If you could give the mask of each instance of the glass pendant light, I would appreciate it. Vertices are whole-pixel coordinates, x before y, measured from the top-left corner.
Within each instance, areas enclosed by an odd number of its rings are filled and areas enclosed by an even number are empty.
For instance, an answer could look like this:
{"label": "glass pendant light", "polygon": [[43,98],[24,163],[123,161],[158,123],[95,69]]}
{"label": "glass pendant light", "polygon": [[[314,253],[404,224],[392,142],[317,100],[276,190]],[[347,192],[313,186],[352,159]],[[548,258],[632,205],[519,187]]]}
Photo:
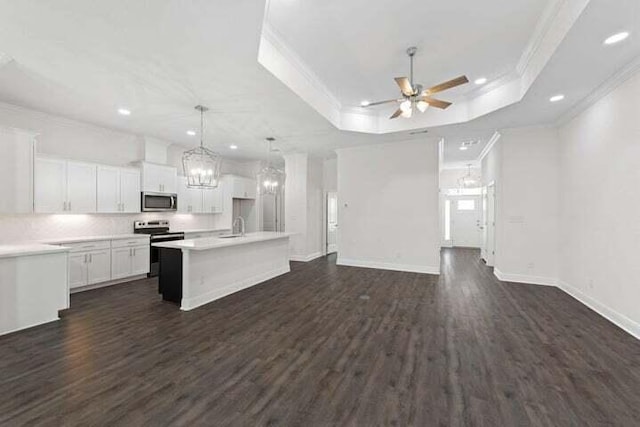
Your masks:
{"label": "glass pendant light", "polygon": [[277,194],[281,192],[284,186],[286,176],[284,171],[274,166],[271,162],[271,153],[272,149],[271,145],[275,138],[270,137],[266,139],[268,152],[267,163],[265,167],[258,173],[257,178],[260,194],[264,195],[271,194]]}
{"label": "glass pendant light", "polygon": [[201,116],[200,137],[200,146],[184,152],[182,157],[183,171],[187,179],[187,186],[191,188],[208,189],[213,189],[218,188],[221,169],[222,160],[220,155],[204,146],[204,113],[209,110],[206,106],[199,105],[194,108],[199,111]]}
{"label": "glass pendant light", "polygon": [[458,183],[459,187],[463,189],[468,188],[472,188],[479,187],[480,185],[480,179],[473,176],[472,177],[471,170],[471,164],[467,164],[468,168],[467,174],[460,178],[459,177]]}

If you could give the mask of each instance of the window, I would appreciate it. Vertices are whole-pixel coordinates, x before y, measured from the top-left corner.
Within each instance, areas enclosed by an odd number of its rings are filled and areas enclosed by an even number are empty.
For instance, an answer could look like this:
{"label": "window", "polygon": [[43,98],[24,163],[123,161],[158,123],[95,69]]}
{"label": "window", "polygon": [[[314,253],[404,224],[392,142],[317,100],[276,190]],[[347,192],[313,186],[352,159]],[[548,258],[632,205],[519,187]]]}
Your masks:
{"label": "window", "polygon": [[471,199],[466,200],[462,199],[457,201],[457,209],[461,211],[471,211],[475,210],[475,200]]}

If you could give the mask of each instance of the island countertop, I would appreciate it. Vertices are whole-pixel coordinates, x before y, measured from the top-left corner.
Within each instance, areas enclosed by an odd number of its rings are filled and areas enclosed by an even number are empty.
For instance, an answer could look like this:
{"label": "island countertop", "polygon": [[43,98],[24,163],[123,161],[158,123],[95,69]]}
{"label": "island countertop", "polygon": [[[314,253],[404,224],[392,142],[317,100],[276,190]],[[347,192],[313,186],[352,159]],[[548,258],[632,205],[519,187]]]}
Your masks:
{"label": "island countertop", "polygon": [[286,238],[290,237],[293,233],[281,232],[255,232],[245,234],[245,236],[226,238],[216,237],[193,239],[156,243],[151,246],[160,248],[201,251],[253,243]]}

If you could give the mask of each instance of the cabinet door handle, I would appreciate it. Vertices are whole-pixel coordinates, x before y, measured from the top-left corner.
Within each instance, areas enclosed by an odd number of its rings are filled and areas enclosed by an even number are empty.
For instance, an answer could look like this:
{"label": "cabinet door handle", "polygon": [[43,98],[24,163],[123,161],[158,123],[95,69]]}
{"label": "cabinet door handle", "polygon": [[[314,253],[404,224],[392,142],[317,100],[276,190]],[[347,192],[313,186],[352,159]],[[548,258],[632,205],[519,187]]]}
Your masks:
{"label": "cabinet door handle", "polygon": [[133,255],[135,258],[136,254],[136,248],[134,248],[133,251]]}
{"label": "cabinet door handle", "polygon": [[89,254],[89,263],[92,263],[92,254]]}
{"label": "cabinet door handle", "polygon": [[71,207],[71,202],[68,202],[68,209],[70,212],[72,208]]}
{"label": "cabinet door handle", "polygon": [[87,262],[88,258],[88,254],[85,254],[84,257],[84,263],[87,263],[88,261]]}

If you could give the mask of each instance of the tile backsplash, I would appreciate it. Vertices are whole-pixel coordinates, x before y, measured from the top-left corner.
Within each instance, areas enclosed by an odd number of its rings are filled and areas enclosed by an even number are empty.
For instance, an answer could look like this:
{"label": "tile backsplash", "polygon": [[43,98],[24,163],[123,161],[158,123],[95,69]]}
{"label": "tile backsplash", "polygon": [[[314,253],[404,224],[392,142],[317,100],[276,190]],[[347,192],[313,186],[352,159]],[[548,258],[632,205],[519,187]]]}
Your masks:
{"label": "tile backsplash", "polygon": [[20,242],[34,241],[67,237],[91,236],[133,233],[133,221],[142,220],[166,219],[170,221],[171,228],[178,231],[196,229],[219,228],[229,228],[230,224],[223,223],[223,215],[197,215],[166,213],[142,213],[138,214],[40,214],[0,215],[0,244],[9,244]]}

